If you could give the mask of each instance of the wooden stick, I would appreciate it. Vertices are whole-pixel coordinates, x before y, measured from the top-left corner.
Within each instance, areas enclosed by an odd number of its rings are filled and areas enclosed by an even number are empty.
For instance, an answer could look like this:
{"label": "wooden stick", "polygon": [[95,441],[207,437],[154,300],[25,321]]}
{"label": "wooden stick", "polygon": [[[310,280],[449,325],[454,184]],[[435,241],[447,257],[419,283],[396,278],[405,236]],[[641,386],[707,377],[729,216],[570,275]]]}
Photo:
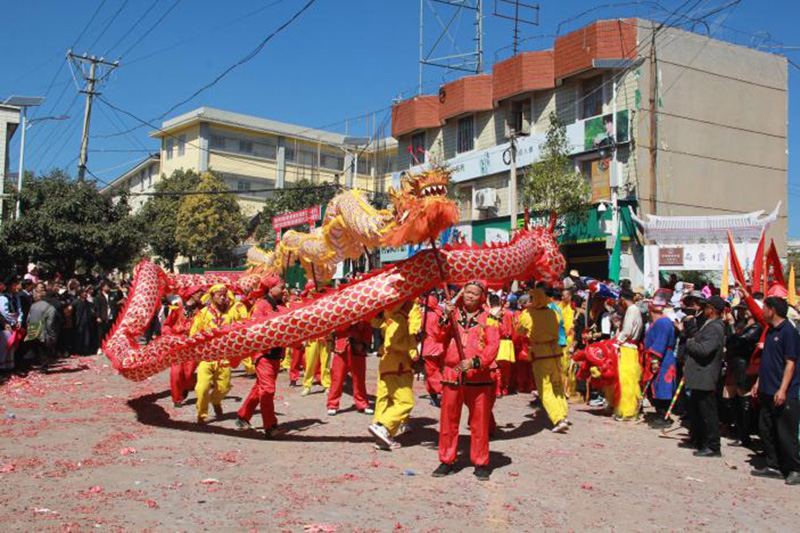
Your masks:
{"label": "wooden stick", "polygon": [[[466,358],[465,351],[456,319],[456,312],[447,312],[447,306],[446,311],[448,314],[448,320],[451,326],[453,336],[456,343],[460,361],[464,361]],[[431,245],[434,252],[434,256],[443,284],[443,288],[448,302],[451,301],[451,294],[447,285],[446,275],[439,255],[439,251],[435,243],[434,239],[431,239]]]}
{"label": "wooden stick", "polygon": [[319,292],[319,287],[316,274],[315,272],[315,268],[313,263],[310,263],[312,273],[312,277],[314,282],[315,290],[317,292]]}

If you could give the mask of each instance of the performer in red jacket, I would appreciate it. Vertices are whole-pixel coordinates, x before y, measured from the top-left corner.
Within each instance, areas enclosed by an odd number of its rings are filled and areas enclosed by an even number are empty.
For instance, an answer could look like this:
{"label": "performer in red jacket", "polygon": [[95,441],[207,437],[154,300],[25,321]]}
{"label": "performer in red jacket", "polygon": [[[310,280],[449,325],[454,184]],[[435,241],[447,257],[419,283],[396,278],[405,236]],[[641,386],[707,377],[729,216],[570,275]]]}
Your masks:
{"label": "performer in red jacket", "polygon": [[[256,382],[238,412],[238,418],[236,424],[237,429],[242,430],[251,429],[250,419],[254,413],[256,406],[260,405],[265,434],[265,438],[270,439],[280,435],[274,407],[274,397],[276,389],[276,382],[280,369],[280,364],[285,352],[284,347],[276,347],[255,357],[256,375]],[[259,300],[254,304],[251,315],[252,318],[268,318],[287,310],[283,303],[285,284],[279,277],[274,276],[267,279],[264,283],[266,291],[264,298]]]}
{"label": "performer in red jacket", "polygon": [[[168,314],[162,326],[162,335],[188,335],[196,312],[201,307],[200,300],[203,293],[203,286],[195,285],[179,291],[180,302],[176,305],[170,306]],[[193,360],[174,365],[170,369],[170,384],[172,400],[175,407],[180,407],[190,390],[194,389],[196,382],[195,376],[196,364]]]}
{"label": "performer in red jacket", "polygon": [[356,409],[360,412],[366,414],[373,414],[374,412],[369,406],[367,396],[365,380],[366,374],[366,359],[368,352],[368,347],[372,339],[372,328],[369,322],[360,322],[351,326],[346,330],[336,335],[331,372],[331,385],[327,401],[328,415],[335,416],[339,408],[344,382],[348,373],[352,375],[353,387],[353,397]]}
{"label": "performer in red jacket", "polygon": [[423,327],[421,334],[421,353],[425,365],[426,387],[432,405],[439,407],[442,390],[442,357],[444,348],[441,341],[437,340],[436,335],[442,316],[442,312],[439,306],[439,298],[432,292],[425,300],[422,311]]}
{"label": "performer in red jacket", "polygon": [[[487,323],[491,316],[484,307],[487,289],[481,281],[471,281],[465,285],[456,303],[457,307],[455,314],[451,312],[452,304],[447,302],[448,310],[440,324],[436,337],[443,343],[444,351],[443,387],[441,409],[439,449],[440,465],[433,473],[433,477],[443,477],[453,473],[457,454],[457,445],[462,405],[467,404],[471,431],[471,461],[475,467],[474,475],[481,481],[489,480],[489,440],[491,413],[494,397],[494,383],[490,371],[499,350],[500,333],[497,327]],[[462,359],[453,335],[453,329],[458,330],[465,353]],[[448,320],[452,316],[456,319],[455,329]]]}

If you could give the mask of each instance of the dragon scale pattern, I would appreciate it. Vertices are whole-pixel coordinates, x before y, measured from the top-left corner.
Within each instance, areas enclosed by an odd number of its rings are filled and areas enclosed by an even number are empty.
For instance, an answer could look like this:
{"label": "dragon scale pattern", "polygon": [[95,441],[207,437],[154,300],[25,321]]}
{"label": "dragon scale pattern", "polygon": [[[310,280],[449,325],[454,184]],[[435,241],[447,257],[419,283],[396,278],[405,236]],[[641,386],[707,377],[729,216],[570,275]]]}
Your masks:
{"label": "dragon scale pattern", "polygon": [[[166,274],[160,267],[146,260],[139,264],[134,271],[134,282],[128,305],[104,345],[104,351],[115,369],[128,379],[141,381],[175,364],[186,361],[237,359],[262,352],[275,347],[294,345],[321,337],[359,321],[371,318],[381,311],[400,302],[417,297],[442,283],[435,257],[436,251],[427,250],[399,263],[355,281],[268,319],[245,321],[194,336],[164,335],[141,347],[137,340],[143,333],[160,304],[161,297],[183,287],[200,284],[205,285],[221,282],[245,294],[250,294],[260,286],[260,275],[244,275],[236,279],[227,276],[175,275]],[[461,284],[473,279],[497,282],[534,277],[551,281],[563,272],[565,262],[550,231],[542,227],[518,232],[510,243],[481,248],[463,246],[443,249],[439,253],[448,283]]]}

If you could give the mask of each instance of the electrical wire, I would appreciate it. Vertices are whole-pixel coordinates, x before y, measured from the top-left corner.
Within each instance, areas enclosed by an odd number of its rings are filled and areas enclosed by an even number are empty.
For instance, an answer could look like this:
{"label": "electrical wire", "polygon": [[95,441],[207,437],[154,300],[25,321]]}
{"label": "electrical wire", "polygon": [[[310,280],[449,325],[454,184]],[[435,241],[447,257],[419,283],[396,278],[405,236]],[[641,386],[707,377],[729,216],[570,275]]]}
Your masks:
{"label": "electrical wire", "polygon": [[140,43],[153,31],[157,28],[160,24],[175,8],[179,4],[181,0],[175,0],[175,2],[162,14],[160,18],[155,21],[153,25],[145,32],[127,49],[121,54],[120,58],[125,57]]}
{"label": "electrical wire", "polygon": [[89,46],[88,49],[93,49],[94,47],[105,34],[108,30],[113,24],[127,4],[128,4],[129,0],[123,0],[122,4],[107,22],[105,26],[101,32]]}
{"label": "electrical wire", "polygon": [[138,26],[146,17],[147,15],[151,13],[160,0],[154,0],[153,2],[121,37],[110,47],[108,52],[106,53],[106,57],[109,57],[112,51],[118,47]]}

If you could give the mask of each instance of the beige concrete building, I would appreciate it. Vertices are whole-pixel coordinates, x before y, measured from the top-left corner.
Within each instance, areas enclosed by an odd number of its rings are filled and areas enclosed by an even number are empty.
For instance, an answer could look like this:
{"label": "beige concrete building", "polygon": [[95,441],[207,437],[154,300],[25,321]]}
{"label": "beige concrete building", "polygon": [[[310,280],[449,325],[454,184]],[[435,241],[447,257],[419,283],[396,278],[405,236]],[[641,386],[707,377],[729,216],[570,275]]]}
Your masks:
{"label": "beige concrete building", "polygon": [[[285,188],[303,179],[318,183],[339,181],[343,187],[358,188],[370,192],[380,191],[385,180],[381,177],[396,170],[397,141],[390,138],[371,142],[366,138],[349,137],[341,134],[207,107],[202,107],[164,122],[161,129],[149,134],[160,141],[160,151],[121,175],[103,190],[111,193],[124,187],[133,192],[149,192],[158,179],[179,169],[202,171],[211,170],[221,175],[236,194],[244,213],[252,217],[259,212],[266,197],[272,193],[263,189]],[[143,204],[146,198],[131,196],[131,203],[136,208]]]}
{"label": "beige concrete building", "polygon": [[[394,105],[391,129],[400,146],[400,168],[412,168],[416,163],[405,156],[407,147],[422,147],[451,166],[461,208],[460,233],[478,243],[509,238],[509,140],[513,132],[517,144],[518,188],[526,167],[537,161],[549,124],[549,113],[554,110],[566,127],[574,164],[592,185],[592,206],[585,224],[567,227],[560,241],[571,266],[597,278],[608,276],[608,251],[617,237],[623,239],[622,277],[644,284],[645,261],[644,246],[650,244],[630,215],[645,219],[647,215],[691,217],[735,215],[778,209],[775,221],[765,226],[783,255],[786,249],[787,147],[787,63],[785,57],[732,44],[678,29],[664,28],[654,34],[654,23],[639,19],[600,20],[556,39],[551,50],[525,52],[494,65],[491,74],[468,76],[442,86],[437,94],[421,95]],[[520,193],[518,211],[521,217],[525,204]],[[694,244],[702,244],[703,235],[693,235]]]}

